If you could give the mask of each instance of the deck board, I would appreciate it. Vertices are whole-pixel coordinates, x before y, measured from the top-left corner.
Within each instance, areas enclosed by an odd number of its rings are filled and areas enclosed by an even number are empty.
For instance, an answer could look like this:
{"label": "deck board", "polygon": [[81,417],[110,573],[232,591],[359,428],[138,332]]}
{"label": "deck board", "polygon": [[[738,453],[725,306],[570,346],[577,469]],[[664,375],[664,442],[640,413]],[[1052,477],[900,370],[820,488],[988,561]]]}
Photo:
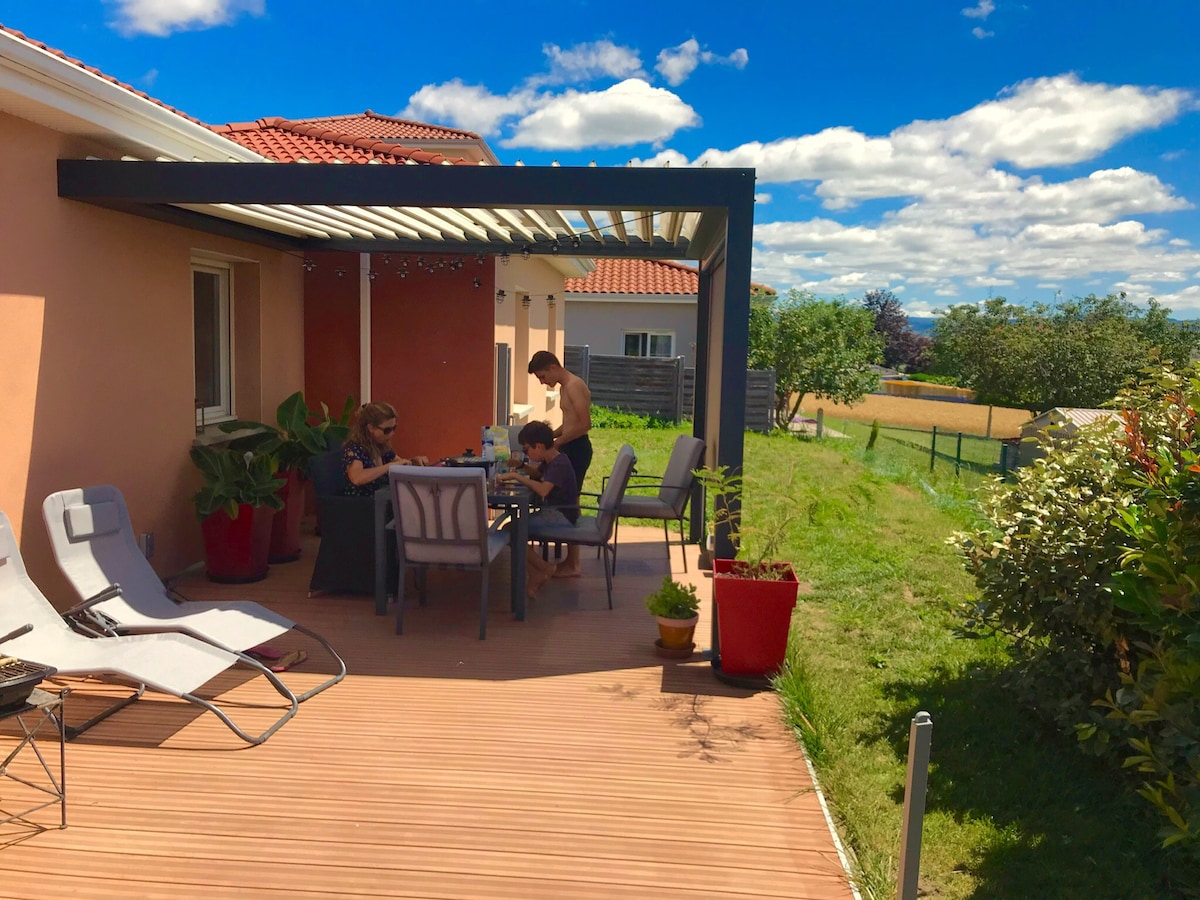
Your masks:
{"label": "deck board", "polygon": [[[507,613],[507,561],[495,566],[487,642],[476,640],[477,575],[434,572],[429,606],[408,608],[404,637],[393,635],[394,619],[375,617],[369,598],[306,594],[315,538],[308,539],[302,561],[274,568],[265,582],[230,588],[191,577],[181,588],[192,597],[254,599],[327,636],[348,661],[349,677],[303,704],[298,714],[264,745],[247,748],[212,716],[174,698],[146,697],[68,745],[68,830],[57,830],[53,807],[32,816],[45,830],[15,824],[0,830],[0,897],[204,897],[605,898],[848,898],[852,896],[797,744],[782,725],[776,697],[724,687],[704,661],[666,662],[653,655],[654,626],[640,603],[668,569],[659,531],[625,528],[613,610],[607,609],[600,563],[585,556],[585,577],[552,582],[521,624]],[[206,690],[224,704],[270,704],[275,694],[246,668],[216,678]],[[291,634],[275,645],[308,649],[309,660],[282,677],[297,690],[315,686],[333,669],[314,642]],[[71,682],[70,719],[88,714],[120,689],[90,682]],[[230,706],[237,722],[262,729],[272,720],[272,709]],[[705,603],[697,642],[706,644],[709,580],[692,571]],[[0,748],[12,740],[14,727],[0,727]]]}

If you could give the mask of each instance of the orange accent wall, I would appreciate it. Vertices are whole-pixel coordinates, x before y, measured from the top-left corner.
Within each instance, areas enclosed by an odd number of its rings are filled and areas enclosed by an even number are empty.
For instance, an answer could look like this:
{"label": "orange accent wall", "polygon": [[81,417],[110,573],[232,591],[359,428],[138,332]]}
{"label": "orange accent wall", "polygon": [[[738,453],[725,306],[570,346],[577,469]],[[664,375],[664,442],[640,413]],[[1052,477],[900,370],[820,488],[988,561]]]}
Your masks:
{"label": "orange accent wall", "polygon": [[[304,392],[309,407],[319,409],[320,402],[326,402],[333,417],[338,417],[348,394],[360,402],[360,347],[359,254],[320,252],[307,254],[313,262],[313,271],[304,273],[304,353],[305,361]],[[339,267],[345,274],[337,275]]]}
{"label": "orange accent wall", "polygon": [[57,197],[56,159],[113,155],[105,149],[0,112],[0,310],[0,389],[6,396],[0,406],[6,449],[0,456],[0,505],[17,526],[23,556],[35,581],[60,606],[75,602],[53,561],[42,522],[41,505],[47,493],[90,484],[115,484],[125,495],[135,530],[156,533],[155,568],[164,575],[203,559],[200,530],[190,497],[200,486],[200,475],[187,456],[195,437],[191,259],[195,253],[225,258],[234,269],[236,413],[243,418],[262,418],[303,382],[303,269],[295,256],[234,240],[213,236]]}
{"label": "orange accent wall", "polygon": [[[391,445],[402,455],[427,455],[433,458],[461,454],[467,446],[480,453],[480,427],[493,423],[495,273],[490,261],[478,266],[473,256],[464,256],[462,270],[436,269],[432,274],[417,267],[417,256],[392,254],[386,266],[380,254],[373,254],[371,264],[378,276],[370,283],[372,300],[372,400],[391,402],[398,411],[398,426]],[[402,259],[408,259],[407,278],[398,277]],[[425,256],[426,263],[442,258],[448,263],[456,256]],[[473,279],[479,279],[480,287],[474,288]]]}

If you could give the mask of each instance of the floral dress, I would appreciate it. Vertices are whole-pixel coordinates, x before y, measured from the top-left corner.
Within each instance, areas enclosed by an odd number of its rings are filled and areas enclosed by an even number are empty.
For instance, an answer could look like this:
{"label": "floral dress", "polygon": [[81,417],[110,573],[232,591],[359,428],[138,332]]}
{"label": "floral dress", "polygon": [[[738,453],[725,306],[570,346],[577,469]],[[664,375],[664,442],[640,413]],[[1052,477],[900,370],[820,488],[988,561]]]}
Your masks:
{"label": "floral dress", "polygon": [[[391,462],[397,458],[395,451],[390,449],[383,451],[380,462],[376,463],[367,448],[358,443],[351,442],[344,445],[342,453],[342,463],[343,473],[346,473],[351,463],[356,460],[362,463],[363,467],[367,469]],[[388,479],[386,474],[364,485],[355,485],[349,479],[348,474],[344,474],[344,488],[343,493],[347,496],[358,496],[371,497],[377,490],[388,487]]]}

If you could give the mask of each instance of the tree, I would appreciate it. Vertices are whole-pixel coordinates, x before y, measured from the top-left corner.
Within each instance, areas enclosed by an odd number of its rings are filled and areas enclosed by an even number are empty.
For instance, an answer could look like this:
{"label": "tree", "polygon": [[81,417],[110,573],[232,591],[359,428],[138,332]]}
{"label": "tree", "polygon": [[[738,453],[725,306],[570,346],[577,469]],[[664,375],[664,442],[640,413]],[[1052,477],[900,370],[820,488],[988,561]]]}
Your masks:
{"label": "tree", "polygon": [[807,293],[793,289],[772,304],[751,304],[749,361],[752,367],[774,369],[776,376],[776,425],[785,428],[798,411],[802,399],[807,394],[844,403],[856,402],[878,382],[870,367],[881,359],[884,339],[874,331],[874,315],[862,306],[839,300],[819,300]]}
{"label": "tree", "polygon": [[906,371],[923,370],[932,341],[926,336],[917,334],[912,328],[899,300],[888,290],[869,290],[865,296],[862,304],[874,315],[874,328],[884,339],[883,359],[886,366]]}
{"label": "tree", "polygon": [[981,306],[962,304],[945,311],[936,325],[932,351],[935,372],[955,377],[975,390],[978,402],[1026,408],[1038,412],[1058,406],[1095,407],[1105,404],[1141,369],[1156,359],[1185,364],[1198,341],[1192,325],[1170,321],[1168,311],[1153,301],[1146,312],[1127,301],[1124,294],[1075,298],[1052,307],[1040,304],[1024,307],[1008,303],[1003,297],[991,298]]}

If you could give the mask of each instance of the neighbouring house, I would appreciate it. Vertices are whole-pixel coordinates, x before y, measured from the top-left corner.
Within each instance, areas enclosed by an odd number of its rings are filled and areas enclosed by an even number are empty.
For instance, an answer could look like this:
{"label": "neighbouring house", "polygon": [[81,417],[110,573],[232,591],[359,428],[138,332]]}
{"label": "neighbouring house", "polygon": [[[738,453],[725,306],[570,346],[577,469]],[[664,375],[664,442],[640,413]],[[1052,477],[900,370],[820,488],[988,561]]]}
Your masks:
{"label": "neighbouring house", "polygon": [[584,277],[568,279],[565,286],[568,321],[566,336],[568,345],[588,345],[592,354],[667,358],[683,356],[687,367],[695,366],[697,316],[696,311],[699,276],[696,268],[665,260],[602,259],[595,261],[595,269]]}
{"label": "neighbouring house", "polygon": [[[595,258],[654,256],[698,260],[704,271],[697,314],[707,326],[696,340],[708,374],[697,387],[696,433],[706,438],[711,464],[741,465],[742,445],[740,411],[744,382],[754,183],[753,170],[517,167],[492,166],[480,141],[433,132],[436,151],[354,133],[348,121],[294,123],[265,119],[247,126],[209,126],[63,53],[0,25],[0,418],[6,423],[5,453],[0,458],[0,506],[12,520],[31,574],[52,597],[68,598],[40,522],[43,497],[79,485],[115,483],[126,496],[135,530],[156,534],[154,566],[167,575],[201,559],[201,540],[190,498],[201,482],[187,455],[194,442],[222,439],[213,424],[227,418],[270,419],[278,402],[300,387],[310,402],[339,406],[347,394],[392,400],[401,410],[396,442],[403,452],[449,455],[478,444],[479,428],[496,414],[496,343],[513,332],[512,398],[544,417],[555,399],[524,379],[525,356],[544,344],[558,351],[564,311],[556,302],[563,275]],[[304,165],[298,159],[361,164]]]}
{"label": "neighbouring house", "polygon": [[1120,413],[1114,410],[1079,408],[1054,408],[1040,414],[1022,426],[1020,445],[1017,458],[1019,465],[1024,466],[1046,455],[1046,444],[1068,444],[1081,428],[1099,423],[1120,422]]}

